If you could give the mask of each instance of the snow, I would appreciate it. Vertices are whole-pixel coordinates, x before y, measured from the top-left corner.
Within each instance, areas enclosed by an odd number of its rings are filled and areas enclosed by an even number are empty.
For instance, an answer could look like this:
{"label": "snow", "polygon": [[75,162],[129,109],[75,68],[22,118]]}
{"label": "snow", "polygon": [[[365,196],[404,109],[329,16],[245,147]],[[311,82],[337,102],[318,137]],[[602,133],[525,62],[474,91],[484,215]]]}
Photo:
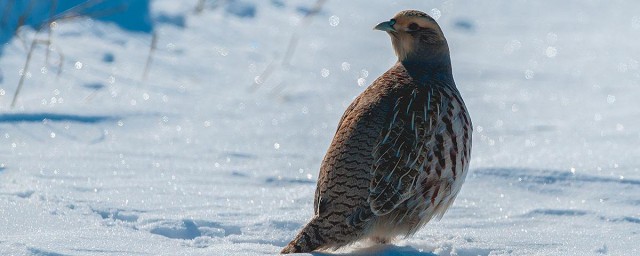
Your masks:
{"label": "snow", "polygon": [[[149,6],[158,40],[147,80],[142,78],[152,38],[146,31],[132,31],[118,22],[81,18],[59,22],[52,36],[52,49],[64,55],[61,75],[57,77],[57,56],[45,67],[45,46],[35,48],[28,72],[21,71],[28,52],[20,38],[30,43],[36,32],[27,26],[4,44],[0,58],[0,255],[275,255],[311,217],[317,171],[342,113],[351,100],[395,61],[388,36],[371,28],[402,9],[418,9],[442,16],[438,19],[450,44],[455,78],[475,124],[471,169],[458,199],[441,221],[432,221],[414,237],[383,246],[361,243],[337,252],[358,255],[637,255],[640,238],[640,114],[638,102],[640,92],[639,3],[617,5],[604,1],[494,1],[478,4],[472,1],[412,2],[328,1],[308,25],[304,15],[314,8],[308,1],[254,1],[244,0],[207,2],[200,13],[193,12],[198,1],[155,0]],[[22,72],[27,75],[15,108],[9,106]],[[293,35],[298,43],[288,63],[281,63]]]}

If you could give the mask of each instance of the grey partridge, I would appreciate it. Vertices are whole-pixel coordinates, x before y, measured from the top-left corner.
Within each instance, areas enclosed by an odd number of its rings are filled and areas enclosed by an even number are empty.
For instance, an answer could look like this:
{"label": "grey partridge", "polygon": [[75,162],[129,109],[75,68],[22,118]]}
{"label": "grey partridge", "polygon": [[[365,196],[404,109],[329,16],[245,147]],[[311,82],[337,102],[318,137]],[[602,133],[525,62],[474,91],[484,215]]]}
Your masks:
{"label": "grey partridge", "polygon": [[314,202],[314,216],[292,241],[280,253],[291,253],[338,248],[363,239],[386,243],[398,236],[411,236],[434,217],[441,218],[459,193],[468,171],[471,149],[472,124],[464,102],[454,82],[448,45],[441,29],[433,18],[421,11],[407,10],[399,13],[390,20],[378,24],[375,29],[385,31],[390,35],[393,46],[399,61],[375,81],[351,103],[340,120],[337,131],[321,165]]}

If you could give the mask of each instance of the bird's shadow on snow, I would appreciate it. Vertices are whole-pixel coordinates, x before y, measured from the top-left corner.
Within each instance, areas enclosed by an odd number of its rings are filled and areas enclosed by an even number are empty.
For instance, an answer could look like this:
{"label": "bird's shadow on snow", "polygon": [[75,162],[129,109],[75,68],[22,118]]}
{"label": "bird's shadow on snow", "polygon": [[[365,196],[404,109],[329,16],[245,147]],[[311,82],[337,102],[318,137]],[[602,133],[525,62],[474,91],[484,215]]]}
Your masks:
{"label": "bird's shadow on snow", "polygon": [[310,254],[317,256],[343,255],[348,256],[433,256],[437,255],[429,251],[421,251],[413,247],[407,245],[405,246],[400,246],[387,244],[385,245],[374,245],[369,247],[363,248],[359,248],[349,252],[343,253],[338,252],[334,253],[316,252]]}

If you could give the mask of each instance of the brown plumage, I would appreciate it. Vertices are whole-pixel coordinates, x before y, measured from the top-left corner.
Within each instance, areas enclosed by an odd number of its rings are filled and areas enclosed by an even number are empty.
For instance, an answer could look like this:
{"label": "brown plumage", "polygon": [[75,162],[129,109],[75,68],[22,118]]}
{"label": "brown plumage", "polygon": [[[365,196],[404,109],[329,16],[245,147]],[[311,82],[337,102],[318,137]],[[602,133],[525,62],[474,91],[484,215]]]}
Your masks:
{"label": "brown plumage", "polygon": [[338,129],[322,163],[315,196],[313,218],[284,249],[281,253],[308,252],[315,250],[337,248],[365,238],[385,243],[399,235],[410,236],[434,217],[441,217],[453,202],[466,176],[470,159],[472,127],[470,118],[453,79],[447,42],[437,22],[422,11],[402,11],[389,21],[380,23],[375,29],[386,31],[391,37],[393,46],[398,56],[398,62],[374,82],[348,107],[339,123]]}

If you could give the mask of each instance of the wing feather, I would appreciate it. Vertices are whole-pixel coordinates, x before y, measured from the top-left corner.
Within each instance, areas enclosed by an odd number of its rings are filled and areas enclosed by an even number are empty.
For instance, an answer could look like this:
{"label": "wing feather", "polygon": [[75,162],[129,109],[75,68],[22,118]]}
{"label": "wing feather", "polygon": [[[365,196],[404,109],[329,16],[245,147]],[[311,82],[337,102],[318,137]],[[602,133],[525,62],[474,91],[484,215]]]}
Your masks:
{"label": "wing feather", "polygon": [[414,88],[406,91],[398,97],[388,119],[390,124],[384,128],[380,136],[380,141],[374,151],[374,160],[372,168],[372,178],[370,188],[370,194],[368,200],[372,210],[377,216],[386,215],[417,193],[417,181],[420,174],[425,171],[425,163],[431,147],[434,132],[431,128],[432,119],[437,117],[437,113],[429,113],[433,100],[431,90],[418,90]]}

